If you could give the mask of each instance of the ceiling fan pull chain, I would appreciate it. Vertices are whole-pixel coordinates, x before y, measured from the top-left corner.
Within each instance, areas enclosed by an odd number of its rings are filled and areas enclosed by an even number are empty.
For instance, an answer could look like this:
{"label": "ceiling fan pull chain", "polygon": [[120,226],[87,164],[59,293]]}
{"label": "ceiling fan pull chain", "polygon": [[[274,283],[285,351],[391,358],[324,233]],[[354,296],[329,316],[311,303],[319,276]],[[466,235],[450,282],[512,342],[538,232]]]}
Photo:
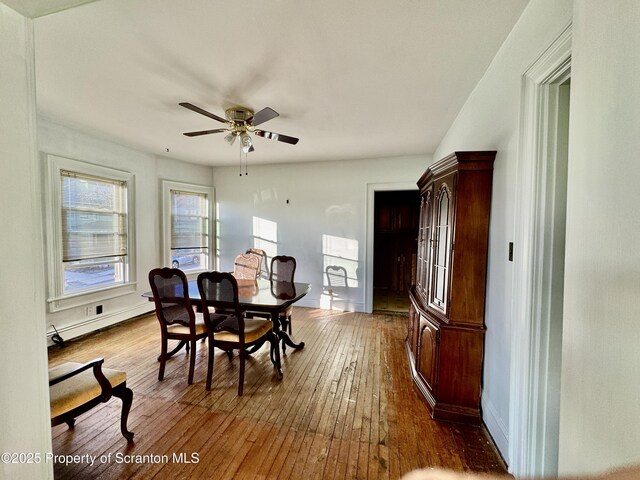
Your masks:
{"label": "ceiling fan pull chain", "polygon": [[248,153],[245,152],[245,176],[249,175],[248,174]]}
{"label": "ceiling fan pull chain", "polygon": [[240,142],[239,145],[239,176],[242,176],[242,146]]}

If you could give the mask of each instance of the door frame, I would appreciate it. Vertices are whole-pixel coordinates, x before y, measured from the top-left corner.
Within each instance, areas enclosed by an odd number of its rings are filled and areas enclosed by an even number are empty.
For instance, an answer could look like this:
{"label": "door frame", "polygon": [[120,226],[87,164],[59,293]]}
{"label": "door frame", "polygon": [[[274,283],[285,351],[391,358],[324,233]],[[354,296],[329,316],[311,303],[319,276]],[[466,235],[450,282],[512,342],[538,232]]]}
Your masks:
{"label": "door frame", "polygon": [[365,277],[365,302],[364,307],[366,313],[372,313],[373,309],[373,277],[374,247],[375,197],[375,193],[379,191],[403,191],[418,190],[416,182],[393,182],[391,183],[373,183],[367,184],[366,213],[366,235],[365,256],[366,260]]}
{"label": "door frame", "polygon": [[559,422],[558,413],[551,412],[548,396],[560,393],[548,391],[549,376],[551,316],[548,306],[552,300],[551,281],[553,265],[552,237],[554,222],[554,196],[557,129],[558,95],[560,85],[570,76],[572,25],[568,24],[550,46],[528,69],[522,77],[522,88],[519,156],[516,175],[516,198],[515,255],[512,302],[509,436],[509,471],[522,477],[554,476],[557,471],[557,453],[549,455],[549,422]]}

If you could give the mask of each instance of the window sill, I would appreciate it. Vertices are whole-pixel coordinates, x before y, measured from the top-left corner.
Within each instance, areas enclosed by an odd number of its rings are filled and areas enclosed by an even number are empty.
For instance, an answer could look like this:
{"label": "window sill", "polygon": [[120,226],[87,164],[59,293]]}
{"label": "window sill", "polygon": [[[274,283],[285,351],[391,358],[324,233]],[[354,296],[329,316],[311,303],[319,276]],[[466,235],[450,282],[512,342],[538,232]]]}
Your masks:
{"label": "window sill", "polygon": [[187,271],[183,270],[183,272],[188,279],[189,280],[195,280],[199,274],[207,271],[209,270],[203,269],[200,269],[196,270],[189,270]]}
{"label": "window sill", "polygon": [[93,303],[107,300],[130,294],[135,293],[137,289],[137,283],[133,282],[129,283],[113,286],[102,289],[89,292],[85,292],[72,294],[61,297],[47,299],[48,311],[52,313],[62,311],[87,305]]}

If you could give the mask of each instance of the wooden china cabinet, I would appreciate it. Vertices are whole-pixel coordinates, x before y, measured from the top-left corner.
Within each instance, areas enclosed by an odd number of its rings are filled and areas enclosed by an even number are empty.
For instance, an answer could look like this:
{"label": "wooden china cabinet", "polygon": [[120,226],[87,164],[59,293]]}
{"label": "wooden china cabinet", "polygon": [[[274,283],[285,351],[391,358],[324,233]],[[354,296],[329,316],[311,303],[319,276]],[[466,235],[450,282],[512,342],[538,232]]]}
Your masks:
{"label": "wooden china cabinet", "polygon": [[421,197],[416,282],[409,294],[411,302],[406,347],[413,379],[425,399],[433,418],[475,424],[480,424],[480,399],[483,356],[485,292],[490,204],[495,151],[456,152],[430,166],[418,181]]}

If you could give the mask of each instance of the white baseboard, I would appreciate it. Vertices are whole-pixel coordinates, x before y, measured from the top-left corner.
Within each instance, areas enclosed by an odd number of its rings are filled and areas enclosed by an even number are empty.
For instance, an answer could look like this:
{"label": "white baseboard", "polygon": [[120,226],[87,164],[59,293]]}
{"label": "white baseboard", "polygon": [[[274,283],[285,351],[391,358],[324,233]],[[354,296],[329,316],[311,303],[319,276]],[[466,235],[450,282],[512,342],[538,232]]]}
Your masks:
{"label": "white baseboard", "polygon": [[492,402],[483,395],[481,400],[482,408],[482,418],[485,425],[505,462],[508,466],[510,462],[508,457],[509,451],[509,443],[508,430],[504,422],[497,412]]}
{"label": "white baseboard", "polygon": [[293,306],[324,309],[333,309],[342,311],[357,312],[366,312],[364,302],[354,301],[350,299],[336,299],[324,302],[320,299],[314,298],[308,298],[303,297],[300,301],[296,302]]}
{"label": "white baseboard", "polygon": [[[77,323],[60,327],[56,325],[57,330],[64,340],[69,340],[115,324],[143,314],[153,312],[154,308],[153,303],[147,302],[114,312],[94,316]],[[335,302],[334,307],[340,310],[347,311],[364,312],[364,302],[356,302],[345,300]],[[307,299],[303,299],[294,305],[299,306],[313,308],[322,308],[317,300],[312,298]],[[47,340],[48,346],[55,345],[51,340],[51,336],[55,333],[51,327],[49,327]]]}
{"label": "white baseboard", "polygon": [[[94,316],[77,323],[60,327],[56,326],[58,332],[64,340],[69,340],[115,324],[132,318],[136,316],[154,311],[154,305],[149,302],[133,306],[113,312]],[[51,340],[51,335],[55,333],[51,327],[47,328],[48,334],[47,342],[48,346],[55,345]]]}

